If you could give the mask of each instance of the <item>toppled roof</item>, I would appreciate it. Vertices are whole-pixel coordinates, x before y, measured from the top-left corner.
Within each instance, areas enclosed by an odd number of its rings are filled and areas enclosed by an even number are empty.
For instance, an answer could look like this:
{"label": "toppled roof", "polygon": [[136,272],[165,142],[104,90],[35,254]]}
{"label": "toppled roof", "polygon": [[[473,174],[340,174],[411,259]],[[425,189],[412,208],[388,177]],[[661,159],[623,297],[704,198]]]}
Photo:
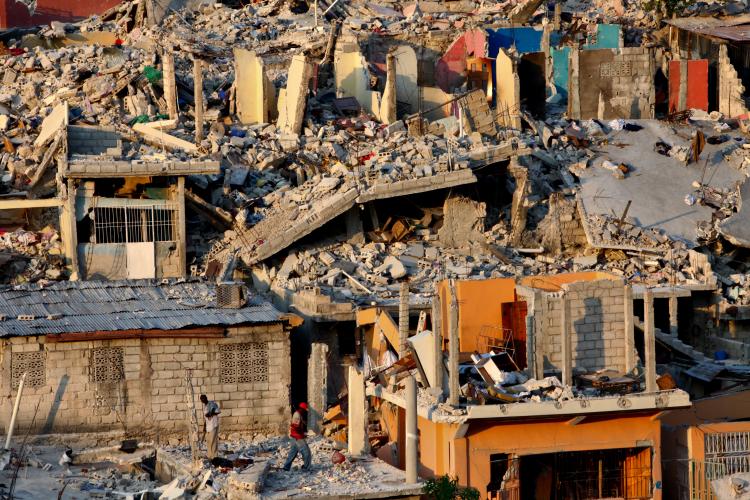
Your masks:
{"label": "toppled roof", "polygon": [[5,337],[104,331],[120,331],[140,329],[173,330],[195,326],[224,326],[244,324],[267,324],[281,321],[281,313],[267,302],[254,301],[241,308],[221,308],[216,305],[216,288],[213,283],[199,282],[157,282],[150,280],[126,280],[113,282],[97,281],[56,283],[48,286],[26,285],[0,288],[0,337]]}
{"label": "toppled roof", "polygon": [[692,17],[671,19],[664,21],[668,24],[677,28],[699,34],[737,42],[750,42],[750,15],[740,15],[726,18],[702,17]]}

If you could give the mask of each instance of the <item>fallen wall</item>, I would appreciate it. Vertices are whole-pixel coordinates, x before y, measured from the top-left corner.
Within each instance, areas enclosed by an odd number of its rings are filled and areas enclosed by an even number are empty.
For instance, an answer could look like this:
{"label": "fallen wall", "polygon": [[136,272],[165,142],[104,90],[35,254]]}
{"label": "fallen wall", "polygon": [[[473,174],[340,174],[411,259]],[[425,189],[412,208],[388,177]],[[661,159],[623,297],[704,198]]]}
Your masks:
{"label": "fallen wall", "polygon": [[275,89],[265,74],[263,62],[254,52],[244,49],[234,48],[235,66],[235,96],[237,113],[242,124],[269,123],[269,94],[275,93]]}
{"label": "fallen wall", "polygon": [[379,92],[371,90],[370,79],[370,74],[367,68],[367,63],[359,49],[357,39],[342,37],[336,45],[334,61],[334,72],[337,97],[355,97],[364,111],[378,118],[381,97]]}
{"label": "fallen wall", "polygon": [[596,118],[608,120],[620,118],[631,119],[641,119],[654,118],[655,93],[653,80],[654,76],[654,60],[653,49],[643,48],[624,48],[620,49],[577,50],[571,52],[568,94],[568,115],[574,119],[585,119]]}
{"label": "fallen wall", "polygon": [[[289,390],[291,379],[289,338],[280,323],[275,325],[229,328],[227,338],[177,338],[102,340],[79,342],[47,342],[44,336],[15,337],[4,340],[0,346],[3,373],[8,374],[0,380],[0,392],[4,400],[11,400],[15,393],[11,383],[19,370],[30,371],[18,415],[18,428],[29,429],[38,402],[40,407],[32,430],[39,433],[90,432],[137,429],[139,437],[158,432],[162,435],[185,434],[185,369],[192,369],[196,397],[203,392],[221,405],[221,432],[253,431],[284,432],[288,418]],[[3,405],[0,420],[4,428],[9,419],[12,405]]]}

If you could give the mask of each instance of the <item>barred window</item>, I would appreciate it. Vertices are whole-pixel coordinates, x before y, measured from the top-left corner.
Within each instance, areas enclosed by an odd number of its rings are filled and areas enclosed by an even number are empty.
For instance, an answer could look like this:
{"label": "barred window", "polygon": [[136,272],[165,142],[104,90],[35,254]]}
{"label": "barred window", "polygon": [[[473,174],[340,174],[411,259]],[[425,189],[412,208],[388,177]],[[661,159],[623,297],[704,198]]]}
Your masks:
{"label": "barred window", "polygon": [[90,360],[90,378],[91,382],[101,383],[118,382],[124,379],[124,359],[122,347],[100,347],[92,349]]}
{"label": "barred window", "polygon": [[46,385],[46,353],[42,351],[34,352],[17,352],[12,353],[11,362],[11,368],[12,388],[17,389],[23,373],[27,373],[24,385],[27,387],[40,387]]}
{"label": "barred window", "polygon": [[260,342],[258,343],[247,343],[227,344],[219,346],[220,362],[220,383],[237,383],[268,382],[268,346],[266,342]]}

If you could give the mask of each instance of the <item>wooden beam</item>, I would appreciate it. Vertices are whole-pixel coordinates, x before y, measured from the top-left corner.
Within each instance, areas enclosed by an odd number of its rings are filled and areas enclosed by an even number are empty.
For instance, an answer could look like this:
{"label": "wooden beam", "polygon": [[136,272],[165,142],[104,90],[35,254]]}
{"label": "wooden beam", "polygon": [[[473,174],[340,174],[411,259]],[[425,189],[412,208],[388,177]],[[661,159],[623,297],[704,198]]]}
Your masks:
{"label": "wooden beam", "polygon": [[141,329],[114,331],[100,331],[77,333],[55,334],[47,334],[44,340],[48,343],[77,342],[82,341],[107,340],[142,338],[221,338],[226,336],[226,329],[223,327],[203,327],[201,328],[192,328],[177,330],[159,330],[151,329],[147,330]]}
{"label": "wooden beam", "polygon": [[62,200],[55,198],[51,198],[47,199],[30,199],[0,200],[0,210],[16,209],[37,208],[59,207],[63,204]]}

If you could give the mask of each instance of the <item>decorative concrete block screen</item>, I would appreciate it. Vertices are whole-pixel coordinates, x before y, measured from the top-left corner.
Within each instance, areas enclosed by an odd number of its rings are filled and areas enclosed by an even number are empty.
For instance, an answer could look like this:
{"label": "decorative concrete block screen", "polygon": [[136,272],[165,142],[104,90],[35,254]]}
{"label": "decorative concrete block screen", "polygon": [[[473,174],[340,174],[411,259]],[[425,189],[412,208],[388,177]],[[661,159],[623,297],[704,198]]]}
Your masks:
{"label": "decorative concrete block screen", "polygon": [[220,382],[226,384],[239,383],[268,382],[268,346],[266,342],[251,342],[223,345],[219,346],[220,358]]}
{"label": "decorative concrete block screen", "polygon": [[23,373],[27,373],[24,385],[28,387],[40,387],[46,385],[46,358],[44,350],[36,352],[21,352],[12,354],[11,367],[12,388],[17,389]]}
{"label": "decorative concrete block screen", "polygon": [[118,382],[124,379],[123,347],[98,347],[91,350],[91,369],[90,374],[91,382],[102,383],[107,383]]}

